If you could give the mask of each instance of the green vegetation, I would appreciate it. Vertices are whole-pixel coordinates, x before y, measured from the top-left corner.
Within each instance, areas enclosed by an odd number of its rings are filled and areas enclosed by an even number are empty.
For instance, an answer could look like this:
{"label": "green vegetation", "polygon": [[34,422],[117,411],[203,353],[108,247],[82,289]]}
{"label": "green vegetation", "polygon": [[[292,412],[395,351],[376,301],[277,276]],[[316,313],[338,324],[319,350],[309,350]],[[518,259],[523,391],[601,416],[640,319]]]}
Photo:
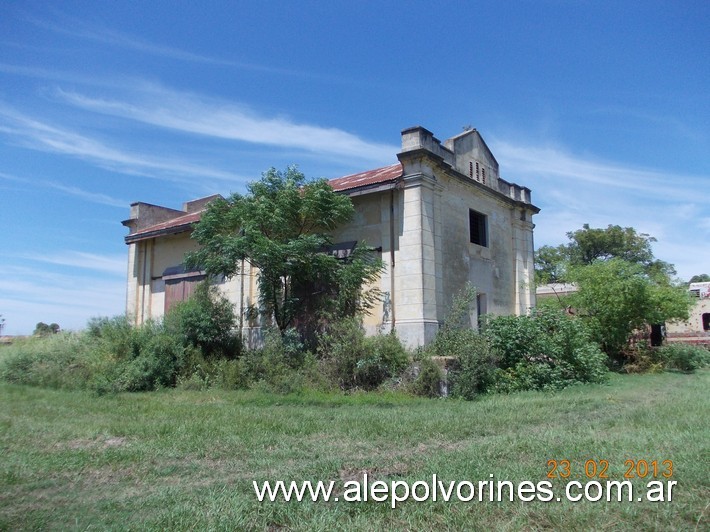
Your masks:
{"label": "green vegetation", "polygon": [[317,352],[325,373],[330,376],[330,380],[343,390],[356,389],[373,390],[388,379],[399,375],[409,362],[408,354],[395,334],[378,335],[366,337],[359,320],[352,318],[332,324],[322,338]]}
{"label": "green vegetation", "polygon": [[[470,400],[489,392],[516,392],[528,390],[557,390],[579,383],[601,383],[606,377],[605,358],[588,333],[584,321],[554,309],[541,309],[529,316],[501,316],[487,319],[480,333],[466,325],[475,291],[470,287],[456,298],[448,319],[430,345],[409,354],[394,333],[367,337],[358,318],[351,318],[325,323],[315,350],[308,349],[300,333],[293,328],[267,331],[261,348],[243,349],[236,332],[232,305],[214,289],[204,283],[190,300],[175,306],[162,322],[150,322],[136,328],[124,317],[93,319],[84,332],[31,337],[7,347],[0,365],[0,378],[6,382],[73,390],[89,390],[99,394],[146,391],[177,386],[189,390],[220,388],[229,390],[253,388],[285,395],[306,390],[343,391],[386,389],[401,390],[428,397],[438,396],[442,373],[438,365],[444,359],[450,369],[447,379],[452,396]],[[668,369],[690,372],[710,364],[707,350],[695,347],[671,347],[660,350],[637,350],[629,371]]]}
{"label": "green vegetation", "polygon": [[187,264],[201,267],[211,274],[229,277],[237,274],[245,261],[258,269],[260,308],[268,323],[272,321],[282,331],[294,326],[312,348],[323,320],[336,320],[354,315],[369,308],[379,297],[379,291],[362,289],[378,278],[382,265],[361,244],[347,259],[339,259],[327,250],[333,244],[330,234],[337,226],[349,220],[355,212],[350,197],[335,193],[326,180],[307,181],[304,175],[294,167],[288,167],[284,173],[271,168],[257,181],[250,184],[246,195],[234,194],[227,200],[217,200],[211,203],[191,235],[200,245],[200,250],[187,255]]}
{"label": "green vegetation", "polygon": [[45,336],[53,334],[57,334],[60,330],[60,326],[57,323],[47,324],[43,322],[38,322],[33,333],[34,335]]}
{"label": "green vegetation", "polygon": [[686,320],[692,303],[684,285],[672,279],[675,271],[672,265],[654,258],[651,246],[655,239],[646,234],[639,234],[632,228],[609,225],[606,229],[591,228],[586,223],[581,230],[566,233],[571,242],[556,247],[544,246],[536,252],[536,274],[538,283],[569,282],[577,285],[579,291],[561,300],[549,301],[543,305],[559,308],[571,308],[585,323],[593,339],[612,360],[623,363],[637,355],[628,347],[634,334],[670,320]]}
{"label": "green vegetation", "polygon": [[[313,392],[282,396],[255,391],[174,391],[95,396],[85,393],[0,384],[0,444],[4,458],[0,464],[0,529],[209,529],[228,530],[273,529],[306,530],[448,529],[699,530],[708,528],[707,500],[710,428],[704,421],[710,408],[710,373],[704,370],[693,374],[612,375],[609,384],[572,387],[557,393],[537,392],[488,396],[474,402],[419,399],[392,393],[329,395]],[[546,479],[550,459],[571,461],[572,479],[584,482],[586,460],[609,460],[609,480],[623,480],[626,460],[673,460],[675,486],[672,502],[406,502],[392,510],[387,504],[332,502],[258,503],[251,481],[307,479],[342,482],[367,472],[371,480],[429,480],[433,474],[446,481],[500,479],[537,482]],[[565,485],[560,479],[553,481],[556,492]]]}
{"label": "green vegetation", "polygon": [[164,327],[166,334],[179,340],[183,345],[199,349],[205,358],[235,358],[240,352],[240,337],[235,331],[238,325],[234,305],[219,293],[217,288],[203,282],[196,287],[195,291],[189,299],[177,305],[164,319]]}
{"label": "green vegetation", "polygon": [[650,348],[646,346],[642,346],[634,351],[629,362],[624,367],[625,371],[629,373],[671,371],[678,371],[686,373],[691,373],[699,369],[710,367],[710,350],[702,346],[679,344],[671,344],[657,348]]}
{"label": "green vegetation", "polygon": [[655,281],[646,274],[641,266],[618,259],[611,259],[586,266],[573,269],[570,278],[577,283],[579,290],[570,296],[567,303],[576,309],[580,317],[586,324],[593,338],[610,357],[617,357],[624,352],[634,332],[673,319],[687,319],[691,301],[686,288],[672,285],[664,281]]}
{"label": "green vegetation", "polygon": [[417,351],[415,358],[421,361],[423,372],[412,385],[412,392],[427,396],[431,395],[433,374],[429,360],[435,356],[452,358],[449,380],[452,396],[469,399],[488,392],[515,392],[529,390],[558,390],[577,383],[602,383],[607,375],[606,358],[597,345],[591,341],[583,323],[557,309],[542,308],[528,316],[497,316],[485,320],[480,333],[470,327],[470,307],[475,297],[475,289],[470,286],[455,297],[448,317],[431,344]]}
{"label": "green vegetation", "polygon": [[492,319],[487,326],[485,333],[499,361],[493,385],[496,390],[509,392],[522,390],[559,389],[578,383],[602,383],[607,377],[606,358],[597,345],[591,341],[582,322],[559,311],[551,310],[541,310],[529,316],[503,316]]}
{"label": "green vegetation", "polygon": [[651,246],[657,239],[647,234],[639,233],[632,227],[623,228],[617,225],[610,225],[606,228],[592,228],[585,223],[581,229],[566,233],[570,242],[556,247],[543,246],[536,251],[536,278],[539,283],[569,282],[569,267],[587,266],[599,262],[615,259],[641,266],[646,274],[655,279],[662,278],[668,279],[676,273],[673,265],[654,258]]}

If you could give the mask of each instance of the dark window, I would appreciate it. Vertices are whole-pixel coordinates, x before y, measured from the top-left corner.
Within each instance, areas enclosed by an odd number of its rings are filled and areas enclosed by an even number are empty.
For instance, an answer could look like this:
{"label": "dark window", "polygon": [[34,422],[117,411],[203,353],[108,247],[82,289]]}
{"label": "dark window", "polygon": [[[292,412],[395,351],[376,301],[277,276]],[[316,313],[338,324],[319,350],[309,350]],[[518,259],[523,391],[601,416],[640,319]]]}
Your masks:
{"label": "dark window", "polygon": [[710,313],[706,313],[702,314],[702,320],[703,330],[705,331],[709,331],[710,329]]}
{"label": "dark window", "polygon": [[471,160],[469,163],[469,177],[473,178],[473,163]]}
{"label": "dark window", "polygon": [[484,185],[486,182],[486,175],[485,168],[482,168],[481,170],[482,180],[481,180]]}
{"label": "dark window", "polygon": [[476,169],[475,171],[476,175],[476,180],[480,180],[479,175],[480,170],[479,168],[479,164],[477,161],[475,165]]}
{"label": "dark window", "polygon": [[470,238],[470,242],[482,246],[487,246],[487,218],[485,215],[471,209],[469,212]]}

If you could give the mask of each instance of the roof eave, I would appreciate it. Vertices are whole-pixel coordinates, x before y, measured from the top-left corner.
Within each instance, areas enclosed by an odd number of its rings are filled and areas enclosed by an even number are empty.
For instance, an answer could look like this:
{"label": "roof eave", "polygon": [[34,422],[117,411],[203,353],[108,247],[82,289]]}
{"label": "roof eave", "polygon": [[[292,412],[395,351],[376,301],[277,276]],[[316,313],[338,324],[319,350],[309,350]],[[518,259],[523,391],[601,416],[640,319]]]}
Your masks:
{"label": "roof eave", "polygon": [[371,184],[335,191],[349,196],[352,197],[376,193],[396,188],[397,183],[400,178],[398,178],[382,183]]}
{"label": "roof eave", "polygon": [[172,227],[155,230],[142,233],[125,236],[125,244],[131,244],[140,241],[162,236],[166,236],[191,231],[196,222],[190,222]]}

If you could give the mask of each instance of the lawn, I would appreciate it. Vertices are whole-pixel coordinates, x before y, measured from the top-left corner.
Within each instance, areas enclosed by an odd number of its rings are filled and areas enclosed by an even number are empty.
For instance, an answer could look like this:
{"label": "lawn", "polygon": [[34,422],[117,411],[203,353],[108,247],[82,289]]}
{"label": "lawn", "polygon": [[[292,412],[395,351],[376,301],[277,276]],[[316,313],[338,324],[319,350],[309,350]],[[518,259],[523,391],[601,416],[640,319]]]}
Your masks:
{"label": "lawn", "polygon": [[[160,392],[97,397],[91,394],[0,384],[0,529],[118,529],[331,530],[344,529],[477,530],[562,529],[707,530],[709,521],[710,371],[688,375],[670,373],[635,376],[613,375],[608,385],[578,386],[555,394],[537,393],[485,397],[477,401],[427,400],[388,394],[323,395],[313,392],[289,397],[247,392],[165,390]],[[609,461],[608,479],[623,480],[626,460],[673,461],[675,486],[672,502],[508,502],[405,502],[392,509],[387,502],[257,502],[252,480],[333,480],[341,484],[367,473],[371,480],[428,480],[433,474],[446,481],[501,479],[538,482],[547,479],[548,460],[570,460],[571,480],[585,481],[584,465],[588,460]],[[554,480],[555,492],[561,491],[565,481]]]}

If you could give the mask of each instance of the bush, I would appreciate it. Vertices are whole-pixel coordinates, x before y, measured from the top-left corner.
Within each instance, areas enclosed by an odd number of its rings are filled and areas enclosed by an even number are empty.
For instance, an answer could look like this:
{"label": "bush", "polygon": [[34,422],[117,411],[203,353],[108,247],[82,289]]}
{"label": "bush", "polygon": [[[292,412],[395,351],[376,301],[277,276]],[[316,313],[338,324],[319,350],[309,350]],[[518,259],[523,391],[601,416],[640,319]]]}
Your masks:
{"label": "bush", "polygon": [[188,300],[179,303],[168,312],[164,319],[164,326],[167,333],[179,339],[186,346],[198,347],[207,358],[236,358],[240,351],[241,344],[239,334],[236,330],[238,324],[234,311],[234,305],[221,295],[216,287],[211,286],[206,282],[202,282],[197,287],[194,293]]}
{"label": "bush", "polygon": [[497,356],[499,369],[495,375],[495,388],[505,392],[532,389],[559,389],[578,382],[603,382],[607,377],[606,357],[590,339],[584,326],[579,320],[553,309],[541,309],[531,316],[504,316],[492,318],[486,325],[485,334]]}
{"label": "bush", "polygon": [[443,373],[438,365],[429,356],[424,356],[419,363],[419,372],[416,378],[408,386],[409,391],[415,395],[432,398],[440,396],[440,387],[443,377]]}
{"label": "bush", "polygon": [[343,389],[361,388],[366,389],[374,389],[390,378],[395,376],[406,367],[409,359],[407,351],[394,333],[366,337],[360,321],[355,318],[349,318],[329,325],[327,332],[323,335],[318,347],[318,355],[332,383]]}
{"label": "bush", "polygon": [[205,359],[199,349],[193,348],[187,350],[186,362],[177,379],[177,386],[183,389],[192,390],[204,390],[215,387],[227,390],[246,389],[251,384],[251,380],[246,369],[244,359],[221,359],[217,360]]}
{"label": "bush", "polygon": [[676,370],[689,373],[694,372],[695,370],[710,366],[710,350],[704,347],[680,344],[671,344],[654,349],[652,359],[655,362],[661,363],[665,369]]}
{"label": "bush", "polygon": [[99,369],[89,382],[89,387],[100,393],[112,393],[128,391],[147,391],[162,387],[175,386],[178,375],[185,361],[185,348],[178,339],[166,333],[160,323],[150,322],[138,327],[133,327],[124,316],[110,319],[104,318],[90,322],[86,335],[88,341],[93,343],[92,350],[100,365]]}
{"label": "bush", "polygon": [[444,323],[437,333],[432,343],[424,348],[424,356],[452,357],[455,361],[448,375],[451,396],[471,400],[477,395],[486,392],[492,381],[496,363],[487,339],[471,328],[470,319],[471,304],[475,300],[476,292],[472,285],[467,285],[465,289],[454,297],[450,311]]}
{"label": "bush", "polygon": [[167,335],[158,323],[151,322],[139,327],[133,327],[125,317],[91,319],[84,333],[60,333],[52,336],[31,338],[8,347],[5,360],[0,371],[2,378],[9,382],[67,389],[90,389],[99,393],[152,390],[159,387],[173,386],[184,361],[184,347],[175,339]]}
{"label": "bush", "polygon": [[452,396],[470,400],[476,396],[487,392],[495,381],[497,362],[487,338],[472,330],[462,330],[448,335],[447,344],[457,348],[448,352],[455,352],[457,360],[450,373],[449,378]]}

